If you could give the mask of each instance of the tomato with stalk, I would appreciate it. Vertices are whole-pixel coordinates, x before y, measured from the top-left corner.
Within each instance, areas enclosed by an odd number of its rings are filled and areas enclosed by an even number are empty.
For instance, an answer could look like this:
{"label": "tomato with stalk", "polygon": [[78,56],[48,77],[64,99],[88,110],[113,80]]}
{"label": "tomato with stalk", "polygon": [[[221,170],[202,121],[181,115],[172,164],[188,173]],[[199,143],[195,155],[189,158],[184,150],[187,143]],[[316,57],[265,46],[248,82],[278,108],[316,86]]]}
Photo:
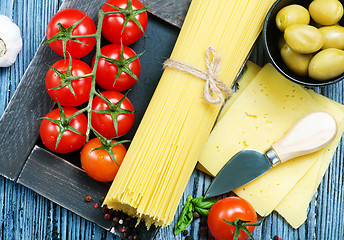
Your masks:
{"label": "tomato with stalk", "polygon": [[104,182],[108,182],[112,181],[115,177],[117,173],[127,151],[123,144],[114,140],[107,141],[103,144],[98,138],[93,138],[85,144],[81,152],[81,163],[82,167],[89,176],[94,179],[98,181]]}
{"label": "tomato with stalk", "polygon": [[[99,60],[97,68],[96,81],[98,85],[106,90],[109,90],[121,92],[127,90],[133,86],[137,82],[140,75],[141,69],[141,65],[138,58],[143,54],[137,54],[129,47],[117,44],[110,44],[101,48],[101,53],[104,57]],[[95,61],[95,56],[92,63],[92,68]]]}
{"label": "tomato with stalk", "polygon": [[134,120],[134,109],[132,104],[128,98],[124,95],[118,92],[112,91],[106,91],[97,96],[93,99],[92,106],[91,123],[93,128],[98,132],[104,137],[109,139],[126,134],[131,128],[133,124]]}
{"label": "tomato with stalk", "polygon": [[148,21],[147,11],[148,7],[144,7],[144,5],[138,0],[108,0],[101,9],[105,12],[119,12],[117,13],[109,14],[104,17],[102,33],[105,38],[112,43],[120,44],[121,42],[125,45],[130,45],[134,43],[140,39],[144,33],[146,29]]}
{"label": "tomato with stalk", "polygon": [[95,24],[91,18],[87,14],[77,9],[65,9],[58,12],[52,17],[48,24],[47,29],[47,41],[44,43],[49,43],[50,48],[55,52],[61,56],[66,57],[66,51],[74,58],[80,58],[85,56],[92,50],[95,45],[96,41],[96,37],[75,38],[75,36],[90,35],[95,34],[97,30]]}
{"label": "tomato with stalk", "polygon": [[208,226],[210,232],[216,240],[226,240],[231,239],[244,240],[250,236],[253,240],[252,233],[256,225],[257,226],[261,224],[257,222],[257,216],[255,211],[251,204],[245,200],[238,197],[227,197],[216,202],[212,207],[209,212],[208,217]]}
{"label": "tomato with stalk", "polygon": [[46,115],[42,120],[40,127],[40,136],[44,145],[49,149],[55,152],[60,153],[69,153],[75,151],[80,148],[84,145],[86,141],[87,119],[84,114],[81,113],[74,117],[71,116],[79,110],[74,108],[68,107],[61,107],[59,104],[59,108],[53,110]]}
{"label": "tomato with stalk", "polygon": [[63,106],[72,106],[70,107],[78,106],[86,102],[89,98],[91,87],[92,80],[91,77],[83,78],[74,78],[77,76],[81,76],[86,74],[90,74],[92,70],[85,62],[75,59],[70,58],[68,59],[63,59],[56,62],[51,66],[46,75],[45,82],[46,88],[49,95],[55,102],[58,101]]}

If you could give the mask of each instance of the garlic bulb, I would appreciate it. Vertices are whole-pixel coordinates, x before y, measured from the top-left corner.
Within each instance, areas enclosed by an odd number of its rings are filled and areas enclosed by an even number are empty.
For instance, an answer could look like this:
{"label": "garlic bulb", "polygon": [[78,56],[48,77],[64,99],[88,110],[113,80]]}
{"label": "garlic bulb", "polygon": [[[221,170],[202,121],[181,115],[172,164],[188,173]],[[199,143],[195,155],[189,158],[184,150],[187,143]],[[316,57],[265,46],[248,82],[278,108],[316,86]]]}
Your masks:
{"label": "garlic bulb", "polygon": [[8,67],[12,65],[15,61],[22,47],[22,40],[20,32],[20,30],[17,25],[12,22],[7,16],[1,15],[0,16],[0,67]]}

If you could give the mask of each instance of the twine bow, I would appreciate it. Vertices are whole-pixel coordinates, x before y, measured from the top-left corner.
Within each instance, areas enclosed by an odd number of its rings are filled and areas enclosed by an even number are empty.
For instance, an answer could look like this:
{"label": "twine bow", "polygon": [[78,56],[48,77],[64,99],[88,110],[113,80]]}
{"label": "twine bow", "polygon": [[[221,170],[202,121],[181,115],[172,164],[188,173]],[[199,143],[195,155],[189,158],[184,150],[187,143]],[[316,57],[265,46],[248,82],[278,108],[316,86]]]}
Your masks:
{"label": "twine bow", "polygon": [[[164,68],[169,67],[181,71],[188,73],[194,76],[205,80],[205,85],[203,93],[204,98],[210,103],[217,104],[222,104],[227,97],[231,95],[232,91],[226,84],[217,78],[220,68],[220,56],[216,54],[215,49],[211,47],[207,47],[205,58],[206,63],[207,71],[203,71],[193,66],[174,59],[169,59],[164,62]],[[214,93],[218,97],[214,98]]]}

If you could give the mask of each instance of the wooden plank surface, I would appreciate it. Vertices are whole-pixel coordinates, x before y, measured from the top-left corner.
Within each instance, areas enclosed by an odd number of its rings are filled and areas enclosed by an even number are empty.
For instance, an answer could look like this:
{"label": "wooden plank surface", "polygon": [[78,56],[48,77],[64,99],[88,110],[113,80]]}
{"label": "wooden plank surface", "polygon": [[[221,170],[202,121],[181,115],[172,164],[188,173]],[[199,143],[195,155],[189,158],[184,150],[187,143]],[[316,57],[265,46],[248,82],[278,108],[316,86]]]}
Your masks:
{"label": "wooden plank surface", "polygon": [[[119,238],[71,212],[53,203],[34,192],[20,185],[0,177],[0,239],[10,240],[15,239],[97,239],[119,239]],[[254,235],[256,239],[270,239],[277,234],[284,240],[305,239],[344,239],[344,230],[343,161],[343,143],[341,142],[329,169],[324,178],[318,192],[311,203],[307,222],[297,230],[293,230],[281,217],[274,213],[265,219],[263,225],[255,230]],[[0,0],[0,13],[8,16],[18,24],[22,32],[24,43],[23,49],[16,63],[10,68],[0,69],[0,114],[2,114],[19,82],[33,57],[36,50],[44,35],[46,26],[50,18],[62,3],[58,0]],[[182,202],[186,200],[187,193],[197,197],[202,194],[209,184],[210,178],[195,170],[186,189]],[[325,95],[343,104],[344,95],[343,82],[320,90]],[[155,239],[184,239],[181,235],[174,237],[172,233],[173,222],[170,227],[161,230]],[[189,230],[193,239],[207,239],[198,237],[199,219],[190,226]],[[261,51],[253,52],[253,59],[264,61]],[[178,212],[182,209],[180,204]]]}

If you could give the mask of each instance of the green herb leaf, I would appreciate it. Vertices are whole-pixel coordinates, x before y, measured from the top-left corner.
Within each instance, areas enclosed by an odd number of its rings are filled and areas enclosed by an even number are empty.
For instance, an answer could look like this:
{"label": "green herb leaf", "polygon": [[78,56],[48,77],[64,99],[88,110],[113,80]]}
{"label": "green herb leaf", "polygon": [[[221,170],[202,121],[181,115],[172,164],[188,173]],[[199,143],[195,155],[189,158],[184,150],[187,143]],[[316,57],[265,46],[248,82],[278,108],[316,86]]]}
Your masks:
{"label": "green herb leaf", "polygon": [[200,214],[204,216],[207,216],[209,213],[211,207],[215,204],[217,200],[215,199],[204,200],[204,197],[202,196],[200,197],[198,197],[192,200],[192,202],[196,211]]}
{"label": "green herb leaf", "polygon": [[175,226],[174,231],[175,236],[184,230],[185,230],[188,225],[192,222],[193,218],[194,207],[192,203],[192,196],[190,195],[188,195],[186,204],[185,204],[181,214],[177,223]]}
{"label": "green herb leaf", "polygon": [[187,226],[192,222],[193,218],[193,214],[196,210],[200,215],[207,216],[209,213],[210,208],[214,205],[217,200],[215,199],[204,200],[203,196],[193,199],[191,195],[188,195],[187,200],[177,223],[175,226],[174,230],[174,234],[176,235],[186,229]]}

